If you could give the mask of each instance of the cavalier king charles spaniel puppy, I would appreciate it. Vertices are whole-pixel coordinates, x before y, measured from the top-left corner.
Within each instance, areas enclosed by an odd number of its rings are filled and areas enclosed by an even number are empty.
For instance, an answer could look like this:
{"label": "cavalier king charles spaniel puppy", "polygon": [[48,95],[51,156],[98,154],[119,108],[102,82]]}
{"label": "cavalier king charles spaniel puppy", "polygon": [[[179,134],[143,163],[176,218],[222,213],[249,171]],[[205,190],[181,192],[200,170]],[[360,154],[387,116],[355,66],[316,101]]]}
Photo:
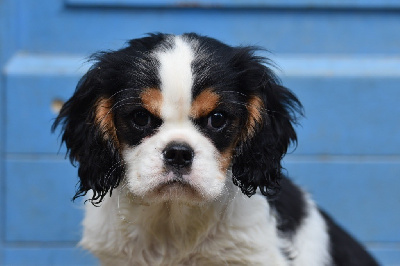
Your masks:
{"label": "cavalier king charles spaniel puppy", "polygon": [[354,240],[317,207],[310,197],[282,174],[281,161],[289,145],[297,140],[293,125],[302,113],[302,105],[291,91],[280,85],[275,75],[268,67],[268,60],[256,54],[257,47],[232,47],[211,38],[190,33],[181,35],[153,34],[143,38],[130,40],[126,48],[115,51],[100,52],[92,56],[93,65],[78,83],[75,93],[63,106],[53,126],[53,131],[60,125],[71,162],[78,164],[79,186],[74,199],[84,195],[92,204],[86,204],[83,236],[79,244],[94,254],[105,265],[299,265],[310,266],[333,265],[358,266],[377,265],[373,258]]}

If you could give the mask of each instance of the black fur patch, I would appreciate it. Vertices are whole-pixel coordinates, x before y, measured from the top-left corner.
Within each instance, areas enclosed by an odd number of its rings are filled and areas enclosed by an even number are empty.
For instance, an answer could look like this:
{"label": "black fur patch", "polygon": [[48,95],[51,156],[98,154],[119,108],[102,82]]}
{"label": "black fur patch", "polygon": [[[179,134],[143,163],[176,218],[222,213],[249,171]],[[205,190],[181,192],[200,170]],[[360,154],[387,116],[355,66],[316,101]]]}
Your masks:
{"label": "black fur patch", "polygon": [[307,215],[307,204],[305,200],[304,195],[300,188],[293,184],[292,181],[285,177],[280,181],[281,189],[279,193],[273,198],[269,199],[270,206],[275,209],[279,217],[278,220],[278,229],[282,232],[287,236],[290,236],[295,233]]}

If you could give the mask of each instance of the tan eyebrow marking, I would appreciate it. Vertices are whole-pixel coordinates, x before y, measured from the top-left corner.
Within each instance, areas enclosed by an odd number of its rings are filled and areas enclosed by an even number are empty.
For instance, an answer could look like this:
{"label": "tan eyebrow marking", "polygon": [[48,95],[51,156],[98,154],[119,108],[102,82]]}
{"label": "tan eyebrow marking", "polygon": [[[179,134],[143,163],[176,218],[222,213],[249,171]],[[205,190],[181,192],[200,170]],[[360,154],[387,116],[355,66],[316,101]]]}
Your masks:
{"label": "tan eyebrow marking", "polygon": [[256,124],[258,124],[262,123],[262,114],[264,107],[264,105],[261,99],[257,96],[251,96],[247,103],[248,117],[246,125],[246,132],[244,132],[244,137],[243,135],[243,139],[250,138],[254,135],[256,128]]}
{"label": "tan eyebrow marking", "polygon": [[118,142],[115,125],[113,119],[112,107],[113,105],[110,99],[108,98],[101,98],[96,102],[95,109],[95,123],[97,123],[105,135],[106,138],[110,138],[115,140],[118,146]]}
{"label": "tan eyebrow marking", "polygon": [[161,92],[159,89],[153,88],[146,88],[140,95],[140,97],[142,101],[143,105],[143,107],[147,109],[149,112],[158,117],[161,117],[161,110],[163,101],[163,97]]}
{"label": "tan eyebrow marking", "polygon": [[195,119],[198,118],[206,116],[214,110],[217,106],[220,99],[220,96],[216,93],[214,92],[210,89],[206,89],[203,91],[193,100],[190,112],[190,116]]}

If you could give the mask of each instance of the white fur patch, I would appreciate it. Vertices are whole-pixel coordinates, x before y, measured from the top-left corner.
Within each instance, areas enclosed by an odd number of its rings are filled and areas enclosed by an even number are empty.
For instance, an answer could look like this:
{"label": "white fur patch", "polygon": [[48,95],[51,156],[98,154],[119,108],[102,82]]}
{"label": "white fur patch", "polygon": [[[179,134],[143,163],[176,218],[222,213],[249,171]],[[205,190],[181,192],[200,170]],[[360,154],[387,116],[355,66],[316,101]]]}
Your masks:
{"label": "white fur patch", "polygon": [[329,251],[329,237],[325,222],[318,210],[314,202],[307,198],[308,213],[293,239],[293,246],[294,256],[293,265],[316,266],[326,266],[331,265],[331,259]]}
{"label": "white fur patch", "polygon": [[181,36],[177,36],[172,39],[174,47],[170,50],[156,52],[156,56],[160,64],[159,74],[161,82],[161,89],[163,97],[163,104],[161,114],[164,121],[167,122],[172,121],[176,123],[178,122],[182,122],[188,119],[191,106],[193,79],[193,75],[191,65],[194,58],[194,54],[189,43],[187,43]]}

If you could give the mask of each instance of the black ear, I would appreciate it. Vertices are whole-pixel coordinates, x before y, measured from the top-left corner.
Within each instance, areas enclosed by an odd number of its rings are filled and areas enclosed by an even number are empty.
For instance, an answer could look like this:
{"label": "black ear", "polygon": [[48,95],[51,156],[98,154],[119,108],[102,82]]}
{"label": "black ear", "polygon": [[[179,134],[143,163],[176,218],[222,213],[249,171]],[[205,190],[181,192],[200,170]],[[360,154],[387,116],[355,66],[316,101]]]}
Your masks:
{"label": "black ear", "polygon": [[256,193],[258,187],[263,195],[270,196],[275,194],[279,189],[279,181],[281,177],[281,160],[286,153],[289,145],[292,143],[297,143],[297,136],[292,124],[296,123],[298,114],[302,115],[302,105],[294,94],[286,88],[280,85],[277,79],[269,68],[262,64],[263,58],[252,56],[244,66],[248,69],[243,71],[244,75],[240,78],[242,78],[247,90],[250,95],[247,104],[247,108],[249,113],[248,120],[253,118],[251,129],[246,132],[236,147],[232,167],[234,183],[240,187],[243,193],[250,197]]}
{"label": "black ear", "polygon": [[117,187],[123,175],[124,169],[118,147],[118,140],[115,131],[112,114],[112,104],[111,100],[102,89],[103,84],[101,79],[106,73],[100,73],[101,68],[94,65],[80,81],[73,96],[64,104],[52,127],[53,133],[58,126],[62,126],[62,142],[65,142],[70,160],[74,164],[78,161],[78,174],[80,179],[79,186],[73,199],[85,195],[89,190],[93,191],[92,203],[100,203],[107,193]]}

